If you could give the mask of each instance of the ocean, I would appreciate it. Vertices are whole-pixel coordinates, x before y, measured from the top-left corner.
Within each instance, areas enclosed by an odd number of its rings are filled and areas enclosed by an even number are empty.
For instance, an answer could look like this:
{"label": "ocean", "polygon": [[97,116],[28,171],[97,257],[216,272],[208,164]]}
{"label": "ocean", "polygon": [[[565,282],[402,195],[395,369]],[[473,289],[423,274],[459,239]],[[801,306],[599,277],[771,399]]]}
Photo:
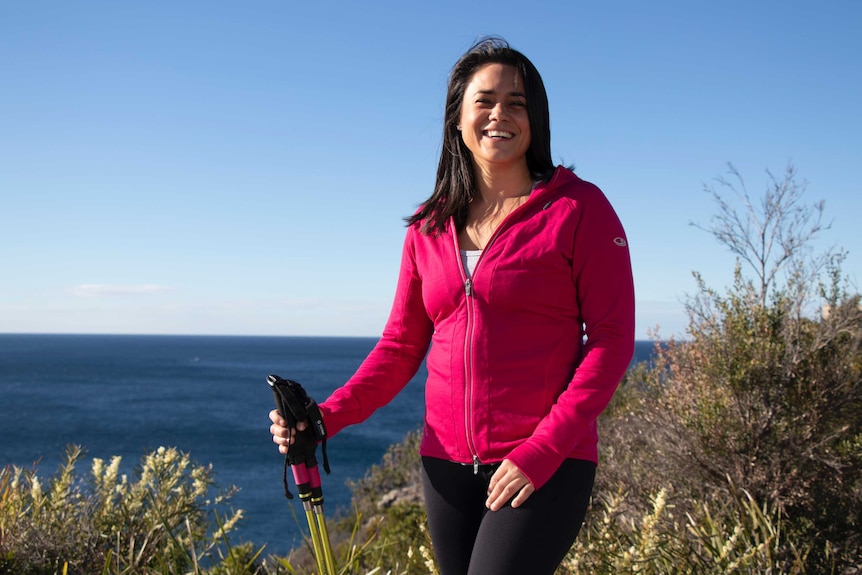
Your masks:
{"label": "ocean", "polygon": [[[352,374],[376,342],[376,338],[328,337],[170,336],[0,334],[0,466],[15,465],[36,469],[42,480],[55,473],[69,444],[83,445],[87,453],[77,469],[88,475],[91,459],[122,455],[124,469],[131,473],[143,455],[163,446],[174,446],[190,455],[197,464],[212,464],[217,485],[239,487],[231,506],[243,509],[246,515],[233,539],[267,545],[266,553],[285,554],[302,542],[290,505],[303,517],[298,499],[288,504],[281,483],[283,459],[270,439],[268,414],[274,401],[265,377],[272,373],[300,382],[312,398],[322,401]],[[389,446],[402,440],[408,432],[422,427],[425,371],[423,367],[402,393],[363,424],[346,429],[327,443],[332,475],[322,475],[327,518],[349,508],[350,494],[346,481],[360,479],[371,465],[378,463]],[[650,358],[653,343],[641,340],[636,347],[635,362]]]}

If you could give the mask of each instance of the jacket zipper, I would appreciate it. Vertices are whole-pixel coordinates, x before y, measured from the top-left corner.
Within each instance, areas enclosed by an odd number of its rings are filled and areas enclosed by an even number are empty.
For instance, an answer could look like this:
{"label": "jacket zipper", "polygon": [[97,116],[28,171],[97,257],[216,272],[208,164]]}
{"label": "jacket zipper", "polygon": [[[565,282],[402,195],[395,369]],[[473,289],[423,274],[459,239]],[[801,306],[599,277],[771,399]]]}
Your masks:
{"label": "jacket zipper", "polygon": [[[492,245],[501,232],[507,225],[511,217],[528,203],[530,199],[507,215],[494,232],[482,251],[474,267],[472,276],[468,278],[460,253],[460,247],[458,243],[457,233],[453,233],[454,244],[457,260],[460,264],[464,287],[467,298],[467,311],[468,321],[464,352],[465,370],[465,412],[464,417],[466,440],[472,459],[473,474],[477,476],[481,463],[473,440],[472,395],[473,387],[472,383],[473,373],[472,365],[473,319],[473,280],[487,251]],[[455,231],[454,220],[450,220],[450,229]]]}
{"label": "jacket zipper", "polygon": [[473,318],[473,279],[467,276],[466,271],[460,257],[460,249],[457,244],[457,235],[455,239],[457,252],[464,280],[464,287],[466,296],[467,316],[467,324],[464,348],[465,390],[464,409],[464,418],[466,441],[471,455],[474,475],[478,474],[480,462],[473,440],[472,397],[472,347],[474,323]]}

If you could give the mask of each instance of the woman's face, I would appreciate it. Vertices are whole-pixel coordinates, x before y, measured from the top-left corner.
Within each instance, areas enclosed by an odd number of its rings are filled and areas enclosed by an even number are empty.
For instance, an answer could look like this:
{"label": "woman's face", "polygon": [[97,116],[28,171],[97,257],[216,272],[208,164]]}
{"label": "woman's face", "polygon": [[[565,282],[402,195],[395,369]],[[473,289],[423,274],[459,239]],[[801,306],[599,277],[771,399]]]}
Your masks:
{"label": "woman's face", "polygon": [[523,81],[515,68],[504,64],[490,63],[478,69],[467,84],[461,108],[459,127],[463,141],[472,154],[473,160],[480,169],[487,171],[521,162],[526,165],[526,152],[529,148],[531,137]]}

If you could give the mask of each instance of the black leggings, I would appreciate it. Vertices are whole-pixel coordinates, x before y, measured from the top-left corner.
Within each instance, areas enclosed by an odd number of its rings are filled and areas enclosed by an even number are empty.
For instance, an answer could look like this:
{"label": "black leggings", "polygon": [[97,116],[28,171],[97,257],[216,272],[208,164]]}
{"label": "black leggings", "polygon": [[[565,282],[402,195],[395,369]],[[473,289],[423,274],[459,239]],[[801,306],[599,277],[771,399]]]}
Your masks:
{"label": "black leggings", "polygon": [[596,465],[590,461],[567,459],[545,485],[534,493],[518,509],[507,505],[494,513],[485,507],[488,485],[497,465],[482,465],[477,475],[471,466],[423,456],[423,483],[430,533],[441,575],[502,575],[509,574],[552,575],[574,542],[583,521],[589,502],[594,480]]}

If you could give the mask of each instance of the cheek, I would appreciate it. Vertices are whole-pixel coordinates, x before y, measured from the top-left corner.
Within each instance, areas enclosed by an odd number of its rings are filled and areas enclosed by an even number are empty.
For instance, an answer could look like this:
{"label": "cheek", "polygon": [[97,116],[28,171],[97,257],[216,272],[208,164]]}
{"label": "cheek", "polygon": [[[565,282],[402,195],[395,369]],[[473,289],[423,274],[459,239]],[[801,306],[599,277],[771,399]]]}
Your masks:
{"label": "cheek", "polygon": [[468,107],[462,104],[460,109],[457,114],[458,116],[458,125],[464,127],[468,123],[469,119]]}
{"label": "cheek", "polygon": [[524,143],[525,149],[530,147],[531,141],[531,132],[530,128],[529,121],[525,121],[522,126],[521,133],[525,135],[524,139]]}
{"label": "cheek", "polygon": [[462,129],[462,133],[468,132],[472,127],[475,122],[475,117],[468,112],[462,111],[459,117],[459,125]]}
{"label": "cheek", "polygon": [[462,141],[465,139],[465,134],[467,134],[469,130],[469,120],[466,114],[462,112],[459,116],[458,122],[457,124],[459,135]]}
{"label": "cheek", "polygon": [[474,130],[475,124],[470,117],[463,115],[460,124],[461,128],[459,135],[463,143],[469,147],[473,146],[477,140],[476,135]]}

